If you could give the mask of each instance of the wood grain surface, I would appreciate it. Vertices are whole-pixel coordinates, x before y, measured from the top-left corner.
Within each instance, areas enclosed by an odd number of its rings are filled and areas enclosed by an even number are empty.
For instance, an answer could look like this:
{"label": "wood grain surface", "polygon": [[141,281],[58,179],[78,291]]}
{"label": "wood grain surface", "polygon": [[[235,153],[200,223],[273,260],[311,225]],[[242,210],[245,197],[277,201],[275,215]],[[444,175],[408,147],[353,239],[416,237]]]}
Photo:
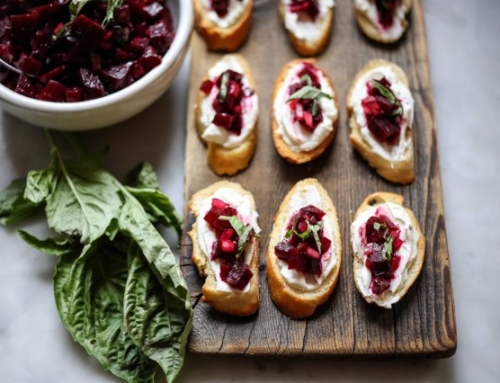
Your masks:
{"label": "wood grain surface", "polygon": [[[187,212],[182,242],[181,266],[189,286],[194,307],[194,323],[188,347],[190,352],[207,354],[298,355],[350,357],[383,357],[406,356],[447,357],[454,354],[457,342],[453,295],[443,207],[438,148],[436,140],[433,97],[429,72],[425,25],[421,0],[414,1],[409,31],[399,43],[388,47],[369,41],[359,30],[355,22],[351,1],[343,0],[337,1],[336,15],[330,45],[318,59],[318,63],[332,79],[336,88],[341,111],[339,129],[332,145],[315,161],[302,165],[290,165],[277,154],[271,138],[271,94],[276,76],[288,61],[298,57],[292,48],[279,21],[276,0],[255,0],[252,29],[249,39],[240,51],[250,62],[256,80],[260,103],[258,144],[255,156],[248,169],[234,177],[228,177],[253,193],[260,216],[259,223],[263,230],[260,259],[260,283],[261,305],[257,314],[248,318],[236,318],[218,313],[200,300],[202,282],[191,260],[192,245],[187,233],[195,219]],[[292,320],[281,313],[273,304],[269,295],[264,261],[273,217],[286,193],[296,182],[307,177],[316,177],[329,192],[337,208],[343,244],[343,259],[338,285],[329,300],[309,320]],[[381,57],[399,64],[407,74],[415,102],[415,120],[414,125],[416,181],[407,187],[394,185],[381,179],[352,148],[349,142],[348,116],[345,110],[346,94],[351,81],[368,60]],[[367,195],[376,191],[387,191],[403,194],[406,205],[414,211],[427,241],[425,262],[420,276],[404,298],[391,311],[367,304],[355,288],[352,269],[352,252],[349,240],[349,228],[355,211]],[[202,78],[208,68],[220,58],[221,54],[207,52],[203,41],[195,33],[192,43],[192,69],[189,98],[185,172],[185,204],[194,192],[220,179],[208,167],[205,148],[196,135],[194,115],[195,98]]]}

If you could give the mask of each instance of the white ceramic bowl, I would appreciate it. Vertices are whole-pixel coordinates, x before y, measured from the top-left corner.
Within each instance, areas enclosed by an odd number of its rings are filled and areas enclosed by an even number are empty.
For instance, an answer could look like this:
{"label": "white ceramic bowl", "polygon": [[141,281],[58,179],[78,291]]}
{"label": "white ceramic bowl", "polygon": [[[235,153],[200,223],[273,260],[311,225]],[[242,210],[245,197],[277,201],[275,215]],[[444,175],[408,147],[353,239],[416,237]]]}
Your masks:
{"label": "white ceramic bowl", "polygon": [[170,48],[163,58],[161,64],[153,69],[141,79],[120,91],[98,99],[73,103],[59,103],[36,100],[19,94],[0,84],[0,104],[2,109],[23,120],[35,125],[48,128],[70,131],[87,130],[100,128],[121,122],[141,112],[159,98],[166,90],[179,71],[184,60],[189,46],[193,23],[193,9],[191,0],[165,0],[170,8],[176,29],[176,35]]}

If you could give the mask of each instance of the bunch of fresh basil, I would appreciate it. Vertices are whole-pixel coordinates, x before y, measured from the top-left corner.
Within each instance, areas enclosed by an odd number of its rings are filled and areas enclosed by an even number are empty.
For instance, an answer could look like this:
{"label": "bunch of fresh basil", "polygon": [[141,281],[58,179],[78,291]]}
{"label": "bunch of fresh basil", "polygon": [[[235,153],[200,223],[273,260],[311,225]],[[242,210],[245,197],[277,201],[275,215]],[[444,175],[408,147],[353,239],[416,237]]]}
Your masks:
{"label": "bunch of fresh basil", "polygon": [[53,238],[39,239],[23,231],[19,231],[21,238],[38,250],[59,257],[53,281],[56,304],[62,321],[76,342],[80,343],[89,354],[97,358],[104,369],[128,382],[152,382],[159,365],[170,383],[175,379],[183,364],[186,343],[191,326],[192,312],[188,290],[170,248],[155,228],[156,223],[172,227],[180,234],[181,224],[169,199],[160,190],[156,175],[149,164],[142,164],[131,174],[125,186],[101,167],[103,155],[86,155],[74,137],[66,135],[76,152],[76,158],[64,159],[54,140],[55,133],[47,131],[52,157],[49,167],[45,170],[29,172],[25,179],[15,181],[0,193],[0,224],[7,225],[21,222],[40,210],[45,210],[48,226],[56,233]]}

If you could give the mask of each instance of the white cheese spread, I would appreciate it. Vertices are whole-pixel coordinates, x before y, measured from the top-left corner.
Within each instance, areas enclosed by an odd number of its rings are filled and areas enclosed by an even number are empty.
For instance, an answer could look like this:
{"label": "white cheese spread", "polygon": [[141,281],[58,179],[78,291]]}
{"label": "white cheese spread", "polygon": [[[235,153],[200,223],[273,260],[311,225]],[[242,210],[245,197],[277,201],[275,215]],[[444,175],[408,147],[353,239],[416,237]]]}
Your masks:
{"label": "white cheese spread", "polygon": [[354,3],[356,9],[364,13],[368,18],[377,28],[382,41],[391,42],[399,39],[403,34],[405,30],[403,26],[403,20],[405,20],[407,11],[408,11],[404,1],[402,3],[400,7],[398,7],[394,15],[394,21],[390,28],[385,28],[380,24],[378,12],[374,0],[355,0]]}
{"label": "white cheese spread", "polygon": [[335,0],[317,0],[319,9],[319,13],[316,19],[312,20],[308,17],[301,17],[300,13],[293,13],[289,11],[289,6],[292,2],[292,0],[280,0],[283,2],[285,10],[285,16],[284,20],[285,28],[295,35],[298,39],[303,40],[309,45],[316,45],[320,39],[321,40],[324,28],[324,24],[327,20],[328,13],[335,5]]}
{"label": "white cheese spread", "polygon": [[[390,66],[380,66],[372,69],[366,72],[357,82],[354,87],[350,100],[348,100],[350,106],[353,110],[357,125],[361,127],[361,135],[364,141],[370,146],[373,151],[381,157],[392,162],[400,161],[404,159],[405,153],[411,141],[406,138],[406,130],[412,127],[414,112],[414,101],[410,91],[407,86],[400,81],[395,73]],[[380,142],[369,130],[367,124],[367,120],[361,103],[368,95],[367,83],[373,80],[380,80],[385,77],[389,81],[391,90],[401,103],[403,110],[402,123],[399,140],[395,145],[391,146]]]}
{"label": "white cheese spread", "polygon": [[205,9],[208,18],[215,24],[220,28],[228,28],[236,24],[243,14],[245,9],[250,1],[248,0],[244,0],[240,1],[236,0],[229,0],[228,13],[222,17],[221,17],[212,9],[210,0],[201,0],[201,3]]}
{"label": "white cheese spread", "polygon": [[[320,276],[310,273],[306,273],[288,268],[288,264],[284,261],[277,259],[280,272],[289,285],[301,290],[312,291],[320,287],[324,280],[336,265],[336,252],[333,229],[334,225],[328,213],[323,218],[324,225],[323,228],[323,235],[327,238],[331,240],[331,245],[327,253],[323,254],[321,261],[323,270]],[[320,194],[317,188],[311,184],[306,187],[299,190],[292,196],[288,210],[290,218],[302,208],[309,205],[313,205],[321,210],[325,211]],[[287,231],[285,226],[280,234],[280,239],[284,238]]]}
{"label": "white cheese spread", "polygon": [[[404,207],[394,203],[388,202],[381,205],[374,206],[364,211],[351,225],[351,241],[355,255],[360,260],[363,265],[363,269],[358,276],[358,284],[363,296],[375,296],[370,288],[372,277],[371,272],[365,264],[366,258],[364,254],[366,243],[366,238],[365,229],[366,223],[370,217],[384,215],[388,217],[400,230],[399,238],[404,242],[398,251],[394,254],[400,257],[400,262],[398,268],[396,269],[388,291],[395,292],[400,289],[408,278],[411,264],[416,259],[419,234],[413,227],[411,219]],[[399,298],[396,296],[387,301],[383,307],[390,308],[393,303],[397,302]]]}
{"label": "white cheese spread", "polygon": [[[258,115],[259,108],[258,105],[258,95],[254,92],[251,96],[242,98],[242,128],[239,135],[230,132],[226,129],[218,126],[212,123],[214,117],[216,113],[212,105],[219,91],[218,86],[213,86],[209,95],[203,98],[200,104],[201,112],[201,122],[206,128],[201,137],[208,142],[214,142],[228,149],[234,148],[242,144],[248,137],[254,128]],[[244,74],[243,68],[237,59],[233,56],[226,56],[218,62],[209,70],[208,76],[212,82],[227,70],[232,70],[241,74]],[[243,75],[242,84],[249,88],[248,80]]]}
{"label": "white cheese spread", "polygon": [[[298,74],[302,69],[304,64],[299,63],[288,70],[285,78],[274,100],[274,115],[277,125],[277,132],[282,138],[291,150],[295,152],[305,152],[313,150],[319,146],[328,136],[334,129],[333,125],[338,116],[338,111],[335,105],[335,100],[324,97],[319,98],[319,104],[323,117],[322,122],[311,132],[303,127],[301,123],[294,120],[294,112],[287,101],[290,96],[289,86],[298,79]],[[335,98],[334,92],[328,83],[321,70],[316,71],[321,87],[321,91],[330,95]]]}
{"label": "white cheese spread", "polygon": [[[250,196],[241,194],[237,191],[231,188],[221,188],[209,197],[204,200],[200,207],[198,216],[196,221],[197,235],[200,248],[210,262],[216,277],[217,283],[217,289],[221,291],[242,291],[233,288],[221,279],[220,274],[221,263],[219,259],[211,260],[212,247],[216,239],[215,233],[204,219],[205,215],[211,208],[213,198],[219,199],[227,203],[238,211],[238,218],[245,224],[250,224],[256,233],[259,234],[261,230],[257,223],[258,213],[253,209]],[[251,260],[255,245],[253,240],[248,242],[244,250],[244,261],[248,266]],[[248,283],[243,292],[249,291],[250,287],[250,283]]]}

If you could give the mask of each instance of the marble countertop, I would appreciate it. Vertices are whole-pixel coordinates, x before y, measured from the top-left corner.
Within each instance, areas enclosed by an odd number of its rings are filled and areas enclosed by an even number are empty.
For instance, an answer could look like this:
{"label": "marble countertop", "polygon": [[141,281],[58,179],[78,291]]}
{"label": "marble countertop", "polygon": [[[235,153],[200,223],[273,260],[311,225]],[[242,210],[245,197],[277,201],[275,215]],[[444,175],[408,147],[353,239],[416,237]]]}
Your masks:
{"label": "marble countertop", "polygon": [[[287,359],[268,360],[188,355],[178,382],[366,382],[498,382],[500,378],[500,311],[496,289],[499,285],[500,257],[490,249],[500,249],[500,205],[497,201],[500,191],[500,130],[496,126],[500,104],[500,22],[500,1],[494,0],[445,2],[441,0],[424,0],[428,33],[431,70],[434,92],[448,238],[452,270],[458,328],[458,348],[455,356],[445,360],[366,361],[343,361]],[[55,260],[24,245],[13,230],[0,229],[0,382],[18,383],[41,382],[59,383],[118,382],[112,375],[103,372],[97,362],[75,344],[60,322],[54,302],[51,281]],[[169,113],[165,111],[185,110],[189,66],[185,65],[168,92],[146,112],[118,126],[103,130],[80,134],[85,143],[96,148],[111,144],[107,167],[121,178],[140,160],[148,160],[158,170],[162,186],[181,212],[183,207],[184,113]],[[5,187],[10,180],[48,162],[48,150],[42,130],[19,121],[4,112],[0,112],[0,188]],[[33,223],[33,230],[44,230]]]}

